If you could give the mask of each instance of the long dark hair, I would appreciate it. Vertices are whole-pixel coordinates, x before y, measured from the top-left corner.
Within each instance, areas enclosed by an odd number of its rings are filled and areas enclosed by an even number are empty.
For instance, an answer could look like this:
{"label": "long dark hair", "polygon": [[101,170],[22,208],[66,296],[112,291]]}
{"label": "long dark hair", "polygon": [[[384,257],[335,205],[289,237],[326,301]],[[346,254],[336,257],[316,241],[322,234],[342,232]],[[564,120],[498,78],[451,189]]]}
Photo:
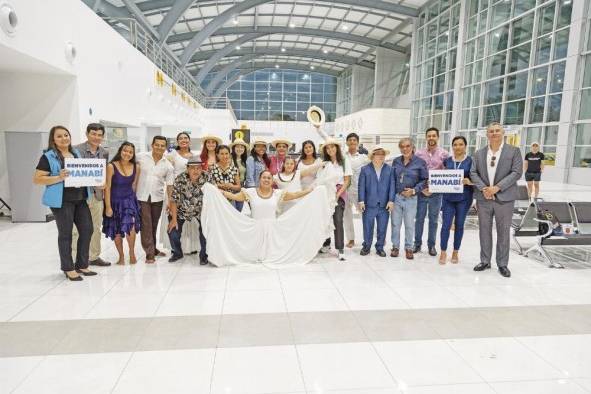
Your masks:
{"label": "long dark hair", "polygon": [[238,167],[238,160],[239,158],[241,162],[244,167],[246,165],[246,161],[248,157],[248,152],[247,148],[242,145],[245,148],[243,153],[238,158],[235,148],[238,144],[232,146],[231,150],[231,154],[234,165]]}
{"label": "long dark hair", "polygon": [[58,130],[63,130],[67,132],[70,139],[70,143],[68,147],[68,151],[74,155],[74,153],[71,141],[71,134],[69,130],[65,127],[60,125],[56,125],[51,128],[49,134],[47,151],[52,150],[57,154],[59,159],[63,164],[64,158],[61,152],[57,147],[54,140],[55,134]]}
{"label": "long dark hair", "polygon": [[189,139],[189,152],[191,152],[190,142],[191,140],[190,135],[186,132],[183,131],[183,132],[178,133],[176,137],[177,144],[175,148],[174,149],[178,151],[179,149],[180,151],[180,145],[179,147],[178,141],[180,136],[183,135],[187,136]]}
{"label": "long dark hair", "polygon": [[[271,164],[271,161],[267,154],[266,150],[265,153],[263,155],[263,160],[267,168],[269,168]],[[255,144],[251,150],[251,155],[255,161],[260,161],[260,159],[258,155],[255,150],[256,146]]]}
{"label": "long dark hair", "polygon": [[119,147],[117,152],[110,162],[110,163],[117,162],[121,160],[121,153],[124,147],[126,146],[130,146],[133,150],[133,155],[130,161],[135,167],[136,161],[136,157],[135,148],[134,144],[128,141],[124,141]]}
{"label": "long dark hair", "polygon": [[453,138],[451,143],[452,147],[454,143],[456,140],[462,140],[467,148],[467,146],[468,146],[466,138],[463,136],[457,136]]}
{"label": "long dark hair", "polygon": [[318,156],[316,151],[316,147],[313,141],[311,140],[307,140],[302,143],[302,145],[300,159],[299,161],[306,159],[306,155],[304,152],[304,150],[305,146],[309,144],[310,145],[313,147],[313,157],[315,160]]}
{"label": "long dark hair", "polygon": [[[207,141],[209,141],[210,139],[206,139],[208,140],[204,140],[203,143],[202,150],[200,154],[200,158],[205,167],[206,164],[207,166],[208,158]],[[218,144],[217,140],[213,139],[211,139],[213,141],[215,141],[216,145],[216,152],[217,150]]]}
{"label": "long dark hair", "polygon": [[[342,154],[340,145],[336,144],[333,145],[337,148],[336,153],[337,162],[340,164],[338,165],[344,166],[344,158]],[[328,144],[323,146],[322,153],[322,157],[323,161],[331,161],[331,159],[327,152],[327,147],[333,144]]]}

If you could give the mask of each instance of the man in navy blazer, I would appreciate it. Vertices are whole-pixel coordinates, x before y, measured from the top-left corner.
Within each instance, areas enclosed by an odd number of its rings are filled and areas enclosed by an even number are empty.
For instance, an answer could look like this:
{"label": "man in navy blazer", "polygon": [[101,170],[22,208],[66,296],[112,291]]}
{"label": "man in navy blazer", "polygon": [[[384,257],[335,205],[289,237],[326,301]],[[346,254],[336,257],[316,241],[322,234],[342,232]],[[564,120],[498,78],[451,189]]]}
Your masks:
{"label": "man in navy blazer", "polygon": [[384,249],[386,233],[390,214],[394,207],[395,189],[393,170],[391,166],[385,163],[385,157],[390,152],[379,145],[377,145],[371,149],[369,155],[370,163],[362,167],[359,178],[358,185],[358,199],[359,207],[362,212],[363,232],[364,241],[360,254],[364,256],[369,254],[373,239],[374,229],[374,225],[377,220],[377,230],[376,253],[382,257],[387,257]]}

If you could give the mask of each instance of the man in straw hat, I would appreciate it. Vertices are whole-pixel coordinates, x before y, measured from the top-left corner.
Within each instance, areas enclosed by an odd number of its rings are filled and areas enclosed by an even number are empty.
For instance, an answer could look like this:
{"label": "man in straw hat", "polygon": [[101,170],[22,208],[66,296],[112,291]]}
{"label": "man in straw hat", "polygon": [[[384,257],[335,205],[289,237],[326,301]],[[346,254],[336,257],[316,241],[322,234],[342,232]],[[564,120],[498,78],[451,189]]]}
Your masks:
{"label": "man in straw hat", "polygon": [[200,264],[204,265],[208,264],[208,257],[206,251],[206,241],[203,234],[200,220],[203,203],[203,185],[211,180],[208,174],[202,170],[202,162],[200,157],[194,156],[188,159],[186,172],[179,175],[174,182],[170,203],[170,213],[169,218],[168,233],[172,251],[172,255],[168,262],[172,263],[183,258],[184,254],[181,245],[181,237],[184,223],[189,222],[195,218],[200,222],[199,231],[200,250],[199,252]]}
{"label": "man in straw hat", "polygon": [[374,229],[374,224],[377,220],[377,230],[376,253],[381,257],[386,257],[386,253],[384,250],[385,240],[389,217],[390,213],[393,209],[395,196],[395,186],[393,182],[393,171],[391,166],[385,163],[385,158],[390,152],[378,144],[369,152],[370,163],[362,167],[359,176],[358,191],[359,207],[362,212],[363,230],[363,246],[360,254],[364,256],[369,254],[373,239]]}
{"label": "man in straw hat", "polygon": [[275,175],[281,172],[284,162],[287,157],[288,150],[292,144],[289,140],[285,139],[277,139],[272,141],[271,145],[275,148],[276,154],[271,157],[271,164],[269,169],[273,175]]}

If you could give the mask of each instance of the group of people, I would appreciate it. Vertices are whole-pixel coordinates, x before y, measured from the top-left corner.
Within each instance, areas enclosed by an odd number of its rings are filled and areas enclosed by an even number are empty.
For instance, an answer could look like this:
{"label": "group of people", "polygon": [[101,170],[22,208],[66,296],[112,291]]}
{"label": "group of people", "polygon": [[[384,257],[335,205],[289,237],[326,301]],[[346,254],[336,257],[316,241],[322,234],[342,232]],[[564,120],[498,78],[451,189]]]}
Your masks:
{"label": "group of people", "polygon": [[[37,166],[33,182],[46,186],[42,203],[52,209],[58,229],[58,244],[62,270],[68,279],[78,281],[84,276],[97,275],[88,265],[107,266],[111,264],[100,257],[101,233],[114,241],[119,257],[117,264],[125,264],[123,238],[128,244],[130,264],[136,264],[135,239],[139,231],[147,265],[166,254],[158,248],[159,242],[172,251],[168,262],[179,261],[187,253],[199,253],[200,263],[218,265],[258,262],[272,264],[310,261],[316,254],[329,252],[332,236],[338,260],[345,260],[344,249],[355,246],[354,209],[362,212],[363,232],[362,257],[370,253],[377,222],[376,253],[383,258],[388,220],[392,225],[390,257],[398,257],[400,252],[400,233],[404,223],[404,253],[408,260],[421,251],[424,223],[428,219],[427,249],[430,255],[437,256],[435,245],[440,211],[442,215],[439,263],[446,264],[450,231],[455,231],[451,263],[458,263],[465,219],[475,196],[480,224],[481,258],[475,270],[490,268],[492,249],[492,225],[494,216],[497,228],[497,265],[502,276],[511,276],[508,267],[509,233],[513,203],[517,196],[516,183],[522,174],[523,166],[519,150],[503,142],[504,131],[500,124],[492,123],[487,130],[489,145],[471,157],[467,155],[467,140],[461,136],[453,138],[451,155],[439,146],[439,131],[433,127],[426,131],[427,148],[416,150],[410,137],[399,141],[400,155],[390,165],[385,162],[388,150],[378,145],[365,154],[359,151],[359,136],[353,132],[346,137],[346,151],[342,150],[340,141],[328,138],[317,150],[313,140],[303,142],[298,160],[287,155],[292,142],[282,139],[271,142],[276,154],[269,155],[267,141],[255,138],[250,145],[238,138],[226,146],[218,136],[202,136],[202,152],[191,151],[191,138],[185,131],[177,134],[177,147],[168,154],[166,137],[154,136],[149,152],[136,153],[133,143],[124,142],[112,159],[101,145],[106,129],[99,123],[88,124],[85,143],[72,147],[70,132],[62,125],[50,129],[48,146]],[[64,168],[64,159],[70,157],[104,159],[108,161],[105,186],[96,187],[64,187],[64,181],[70,173]],[[428,185],[429,169],[458,169],[464,171],[463,193],[430,193]],[[246,202],[250,205],[251,217],[240,214]],[[246,236],[253,242],[242,242]]]}

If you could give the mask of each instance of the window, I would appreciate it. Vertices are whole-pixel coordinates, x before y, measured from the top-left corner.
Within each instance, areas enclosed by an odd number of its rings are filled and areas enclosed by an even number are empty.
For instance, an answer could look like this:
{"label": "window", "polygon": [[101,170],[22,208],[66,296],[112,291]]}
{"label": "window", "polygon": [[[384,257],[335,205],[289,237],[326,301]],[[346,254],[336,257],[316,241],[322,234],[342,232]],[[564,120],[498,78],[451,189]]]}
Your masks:
{"label": "window", "polygon": [[591,124],[580,124],[575,126],[576,128],[575,151],[574,150],[573,167],[580,167],[591,168]]}

